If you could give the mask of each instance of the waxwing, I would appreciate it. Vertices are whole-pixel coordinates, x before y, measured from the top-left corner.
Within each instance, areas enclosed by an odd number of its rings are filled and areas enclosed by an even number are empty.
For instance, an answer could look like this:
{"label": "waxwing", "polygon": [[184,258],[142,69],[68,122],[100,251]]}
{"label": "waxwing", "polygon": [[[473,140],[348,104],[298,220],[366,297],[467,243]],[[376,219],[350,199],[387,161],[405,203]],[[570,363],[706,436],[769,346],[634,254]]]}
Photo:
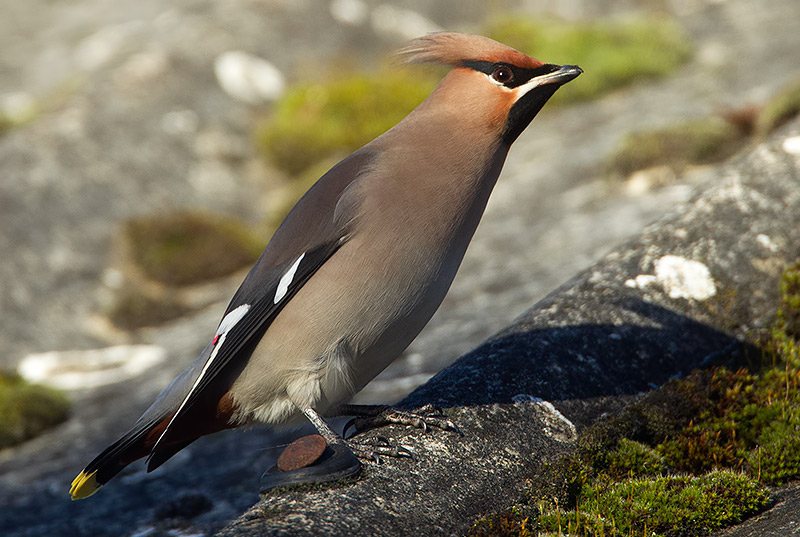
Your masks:
{"label": "waxwing", "polygon": [[[87,498],[130,463],[146,456],[148,472],[201,436],[229,428],[261,423],[273,427],[308,418],[343,462],[322,472],[339,477],[354,473],[361,467],[347,443],[329,428],[321,416],[335,415],[349,399],[401,354],[431,318],[445,296],[479,222],[510,147],[558,87],[583,73],[579,67],[547,64],[485,37],[455,33],[434,33],[415,40],[399,52],[410,62],[442,63],[452,68],[429,97],[393,128],[345,158],[321,177],[290,211],[231,300],[216,331],[198,358],[163,391],[128,432],[89,463],[74,481],[70,492],[73,499]],[[448,428],[448,422],[383,410],[383,414],[411,424],[428,423]]]}

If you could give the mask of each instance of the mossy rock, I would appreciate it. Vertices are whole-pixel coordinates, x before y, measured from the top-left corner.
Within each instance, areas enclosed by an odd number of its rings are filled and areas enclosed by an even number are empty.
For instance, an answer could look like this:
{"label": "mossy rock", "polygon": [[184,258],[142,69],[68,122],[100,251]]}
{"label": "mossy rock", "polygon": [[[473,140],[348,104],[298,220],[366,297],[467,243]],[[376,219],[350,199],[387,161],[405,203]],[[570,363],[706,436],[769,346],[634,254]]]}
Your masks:
{"label": "mossy rock", "polygon": [[692,46],[689,39],[674,20],[666,18],[640,18],[578,22],[515,14],[492,19],[485,30],[489,37],[549,63],[576,64],[584,69],[584,73],[579,79],[559,90],[550,102],[556,103],[588,99],[643,78],[661,77],[673,72],[691,56]]}
{"label": "mossy rock", "polygon": [[731,156],[746,143],[747,139],[735,126],[719,117],[713,116],[656,129],[630,133],[622,141],[617,149],[613,151],[606,165],[608,174],[626,177],[636,171],[657,166],[665,165],[680,173],[688,164],[708,164],[722,161]]}
{"label": "mossy rock", "polygon": [[341,158],[375,138],[396,124],[429,95],[438,82],[438,77],[433,77],[421,71],[381,69],[372,74],[358,74],[329,81],[297,85],[289,90],[276,105],[273,115],[257,129],[256,142],[259,148],[275,165],[293,175],[297,175],[319,162],[335,156]]}
{"label": "mossy rock", "polygon": [[257,258],[264,245],[264,239],[254,236],[246,224],[231,217],[195,212],[181,212],[172,214],[143,217],[130,220],[124,224],[123,233],[129,247],[131,258],[146,276],[164,284],[176,286],[195,284],[229,275],[252,264]]}
{"label": "mossy rock", "polygon": [[40,434],[44,431],[66,420],[69,414],[70,404],[66,396],[56,389],[29,383],[16,374],[7,372],[0,372],[0,449],[19,444]]}
{"label": "mossy rock", "polygon": [[757,118],[756,132],[760,135],[764,137],[800,113],[800,81],[795,81],[776,94],[765,104]]}
{"label": "mossy rock", "polygon": [[740,473],[722,470],[710,472],[700,476],[663,476],[585,485],[578,508],[570,511],[558,511],[541,514],[539,523],[541,530],[579,535],[706,535],[715,530],[735,524],[765,509],[770,500],[769,491],[752,478]]}
{"label": "mossy rock", "polygon": [[169,321],[179,318],[194,310],[169,293],[160,293],[160,296],[153,296],[149,293],[147,288],[134,285],[128,285],[117,291],[108,309],[107,314],[112,323],[119,328],[126,330],[133,330],[148,326],[157,326]]}
{"label": "mossy rock", "polygon": [[0,114],[0,136],[4,135],[4,134],[12,129],[15,125],[14,123],[1,113]]}
{"label": "mossy rock", "polygon": [[[780,484],[800,477],[800,324],[800,260],[785,269],[780,282],[781,300],[769,340],[759,342],[764,356],[753,370],[716,367],[692,372],[642,396],[620,413],[609,417],[581,431],[575,452],[546,467],[532,479],[520,505],[477,521],[471,535],[492,535],[491,530],[500,528],[507,535],[551,534],[592,535],[703,535],[738,522],[768,507],[771,493],[765,484]],[[731,349],[731,364],[751,359]],[[534,523],[528,514],[532,508],[537,512]]]}
{"label": "mossy rock", "polygon": [[477,521],[473,525],[467,533],[467,537],[532,537],[537,526],[536,519],[537,513],[533,510],[524,506],[518,505],[510,508],[499,513],[495,513]]}

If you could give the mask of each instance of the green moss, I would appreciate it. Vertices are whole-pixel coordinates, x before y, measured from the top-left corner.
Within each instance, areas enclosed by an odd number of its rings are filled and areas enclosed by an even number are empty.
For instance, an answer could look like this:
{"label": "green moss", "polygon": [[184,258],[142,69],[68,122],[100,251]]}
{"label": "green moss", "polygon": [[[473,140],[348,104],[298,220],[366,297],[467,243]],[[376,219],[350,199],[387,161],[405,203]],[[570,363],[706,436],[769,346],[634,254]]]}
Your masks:
{"label": "green moss", "polygon": [[732,525],[764,509],[769,504],[769,493],[753,479],[743,474],[729,471],[713,471],[701,476],[668,476],[652,478],[630,479],[617,482],[598,482],[584,487],[579,504],[574,510],[545,513],[538,519],[542,530],[554,532],[559,531],[573,535],[704,535],[718,529]]}
{"label": "green moss", "polygon": [[642,78],[660,77],[672,72],[690,57],[692,48],[688,38],[673,20],[663,18],[591,21],[587,22],[562,21],[539,17],[534,18],[524,15],[516,14],[493,19],[485,30],[488,36],[532,56],[552,63],[577,64],[586,71],[581,77],[558,91],[550,102],[566,102],[590,98]]}
{"label": "green moss", "polygon": [[380,70],[373,74],[360,74],[325,82],[298,85],[290,89],[277,104],[273,114],[257,131],[257,145],[272,162],[292,175],[296,175],[322,160],[337,156],[341,158],[391,128],[427,97],[439,80],[423,73],[400,70]]}
{"label": "green moss", "polygon": [[800,260],[786,269],[780,282],[781,300],[769,340],[760,342],[766,357],[759,369],[734,371],[721,367],[693,371],[684,378],[672,380],[633,403],[622,412],[582,431],[574,453],[547,467],[533,479],[524,501],[511,510],[481,519],[482,529],[488,521],[515,529],[515,513],[527,513],[536,508],[537,516],[528,520],[525,531],[578,535],[703,535],[738,522],[768,507],[769,491],[763,484],[779,484],[800,477],[800,339]]}
{"label": "green moss", "polygon": [[713,116],[653,130],[636,132],[628,134],[609,158],[606,167],[608,174],[626,176],[635,171],[659,165],[667,165],[679,173],[687,164],[703,164],[719,162],[729,157],[745,144],[746,138],[737,127],[721,118]]}
{"label": "green moss", "polygon": [[764,106],[758,116],[756,128],[758,134],[765,136],[779,127],[800,113],[800,81],[796,81],[785,88],[769,100]]}
{"label": "green moss", "polygon": [[467,537],[526,537],[533,536],[532,530],[536,527],[534,515],[522,506],[515,506],[499,513],[493,514],[486,517],[475,522],[467,533]]}
{"label": "green moss", "polygon": [[659,453],[649,446],[626,438],[622,438],[615,449],[608,454],[608,466],[606,470],[611,477],[619,479],[626,477],[657,476],[661,474],[664,469],[664,463],[663,458]]}
{"label": "green moss", "polygon": [[21,443],[40,434],[45,430],[67,420],[70,404],[65,395],[61,392],[52,388],[28,383],[18,375],[7,372],[0,372],[0,449]]}
{"label": "green moss", "polygon": [[665,440],[658,448],[672,468],[683,471],[696,472],[715,467],[741,468],[765,483],[780,483],[800,477],[800,444],[797,433],[800,429],[800,330],[800,263],[795,263],[784,272],[780,284],[781,302],[770,337],[762,345],[770,363],[768,367],[756,373],[741,370],[734,372],[722,368],[696,373],[692,376],[706,375],[708,379],[702,386],[705,392],[703,405],[695,418],[677,434]]}
{"label": "green moss", "polygon": [[132,330],[147,326],[156,326],[178,318],[188,313],[192,310],[170,295],[155,297],[149,296],[146,290],[135,286],[127,286],[121,290],[117,292],[107,314],[112,323],[118,327],[127,330]]}
{"label": "green moss", "polygon": [[263,247],[263,241],[251,233],[246,224],[232,218],[201,213],[186,212],[139,218],[127,221],[123,231],[130,245],[132,259],[149,277],[169,285],[183,285],[192,284],[228,275],[253,263]]}
{"label": "green moss", "polygon": [[16,125],[6,117],[0,113],[0,137]]}

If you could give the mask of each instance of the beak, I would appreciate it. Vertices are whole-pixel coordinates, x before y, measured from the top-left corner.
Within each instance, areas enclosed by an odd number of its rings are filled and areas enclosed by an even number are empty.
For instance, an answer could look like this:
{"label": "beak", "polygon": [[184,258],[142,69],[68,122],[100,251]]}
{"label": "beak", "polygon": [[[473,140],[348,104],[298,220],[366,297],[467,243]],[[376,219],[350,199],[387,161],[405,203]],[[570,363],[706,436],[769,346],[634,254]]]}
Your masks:
{"label": "beak", "polygon": [[516,100],[518,101],[532,90],[546,86],[550,86],[550,91],[548,99],[556,89],[562,85],[574,79],[584,71],[579,67],[574,65],[566,65],[562,66],[556,65],[547,65],[543,68],[550,68],[549,72],[533,77],[525,83],[516,88],[517,96]]}
{"label": "beak", "polygon": [[582,69],[576,65],[565,65],[561,66],[554,66],[555,70],[549,73],[535,78],[537,86],[548,84],[553,84],[562,85],[574,79],[578,76],[583,73]]}

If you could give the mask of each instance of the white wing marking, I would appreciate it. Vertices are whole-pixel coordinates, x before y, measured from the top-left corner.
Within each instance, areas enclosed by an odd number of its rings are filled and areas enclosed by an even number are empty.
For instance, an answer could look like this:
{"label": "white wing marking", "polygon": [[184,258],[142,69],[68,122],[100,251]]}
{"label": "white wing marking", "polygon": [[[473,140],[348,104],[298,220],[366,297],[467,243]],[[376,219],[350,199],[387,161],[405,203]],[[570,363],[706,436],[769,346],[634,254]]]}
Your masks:
{"label": "white wing marking", "polygon": [[251,306],[250,304],[242,304],[227,314],[222,320],[215,334],[219,336],[226,333],[236,325],[246,314],[249,310]]}
{"label": "white wing marking", "polygon": [[243,304],[228,313],[220,323],[212,342],[214,349],[201,370],[200,374],[185,397],[165,429],[159,437],[151,450],[154,451],[171,426],[175,419],[179,414],[201,381],[216,357],[225,340],[226,335],[246,314],[250,310],[251,304]]}
{"label": "white wing marking", "polygon": [[300,263],[306,254],[302,253],[281,278],[278,284],[273,303],[278,304],[287,293],[289,287],[292,282]]}

